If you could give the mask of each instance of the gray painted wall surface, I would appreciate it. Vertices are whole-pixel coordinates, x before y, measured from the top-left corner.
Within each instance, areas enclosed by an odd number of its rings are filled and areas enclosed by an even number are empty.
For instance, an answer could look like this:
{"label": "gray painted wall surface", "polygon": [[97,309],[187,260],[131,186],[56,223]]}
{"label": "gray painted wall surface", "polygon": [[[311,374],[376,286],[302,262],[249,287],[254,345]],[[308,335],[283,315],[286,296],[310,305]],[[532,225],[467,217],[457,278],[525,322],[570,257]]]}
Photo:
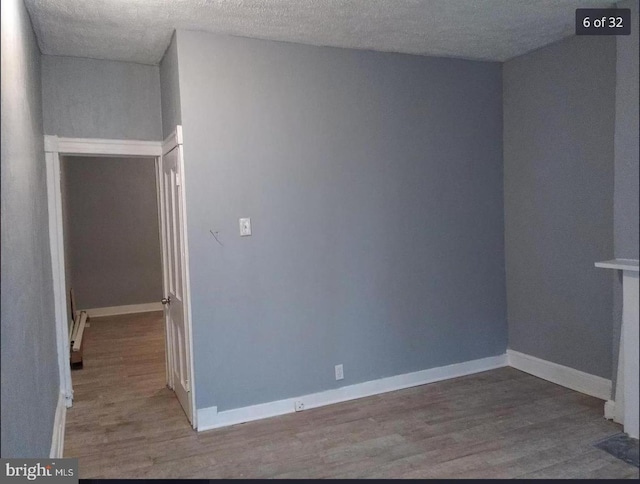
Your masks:
{"label": "gray painted wall surface", "polygon": [[78,309],[83,309],[158,302],[162,297],[162,274],[154,160],[150,158],[64,157],[62,166],[66,188],[68,231],[65,235],[71,279]]}
{"label": "gray painted wall surface", "polygon": [[55,331],[55,317],[49,244],[45,164],[44,157],[40,76],[40,54],[28,15],[21,0],[8,0],[1,3],[1,205],[1,334],[0,339],[1,371],[1,457],[49,457],[53,423],[59,392],[59,380]]}
{"label": "gray painted wall surface", "polygon": [[159,67],[122,62],[58,56],[42,56],[42,76],[44,111],[44,129],[46,134],[70,137],[152,140],[162,140],[162,125],[159,74]]}
{"label": "gray painted wall surface", "polygon": [[639,166],[640,148],[639,135],[640,131],[639,120],[639,63],[638,0],[619,3],[619,8],[630,8],[632,13],[632,34],[628,36],[616,36],[617,54],[616,83],[615,160],[615,193],[614,197],[615,257],[639,259]]}
{"label": "gray painted wall surface", "polygon": [[613,251],[613,151],[615,64],[615,39],[602,37],[573,37],[503,64],[504,102],[504,183],[507,298],[510,348],[602,377],[611,378],[612,294],[611,273],[594,267],[594,262],[610,258]]}
{"label": "gray painted wall surface", "polygon": [[[630,0],[616,4],[620,8],[630,8],[632,17],[631,25],[632,29],[631,36],[616,36],[616,109],[615,132],[615,178],[614,201],[614,257],[619,258],[627,258],[638,259],[639,255],[638,241],[639,199],[639,114],[639,45],[640,41],[638,29],[639,15],[638,0]],[[622,274],[617,272],[614,276],[614,311],[612,379],[614,383],[613,394],[615,396],[615,383],[617,376],[617,368],[620,332],[622,317]]]}
{"label": "gray painted wall surface", "polygon": [[172,133],[176,126],[182,124],[181,112],[179,74],[176,36],[174,35],[168,48],[160,64],[160,82],[162,113],[162,126],[163,138],[167,138]]}
{"label": "gray painted wall surface", "polygon": [[[500,64],[307,46],[182,31],[177,32],[185,155],[191,280],[198,409],[214,405],[223,410],[315,392],[379,378],[505,353],[506,343],[502,177],[502,89]],[[239,238],[239,217],[252,217],[253,236]],[[344,363],[345,380],[336,383],[333,365]],[[209,232],[218,231],[219,245]]]}

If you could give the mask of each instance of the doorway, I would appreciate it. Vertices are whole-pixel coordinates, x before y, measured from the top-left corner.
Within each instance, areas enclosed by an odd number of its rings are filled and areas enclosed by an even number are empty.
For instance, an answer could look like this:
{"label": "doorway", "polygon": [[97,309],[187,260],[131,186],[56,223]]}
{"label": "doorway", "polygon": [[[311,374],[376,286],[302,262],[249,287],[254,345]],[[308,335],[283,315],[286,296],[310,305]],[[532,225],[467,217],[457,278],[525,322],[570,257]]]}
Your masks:
{"label": "doorway", "polygon": [[[75,311],[86,311],[90,318],[162,310],[161,300],[164,296],[162,284],[162,265],[155,166],[155,157],[98,157],[61,155],[61,191],[64,232],[65,276],[69,315],[73,317]],[[73,292],[74,311],[71,310],[71,296]]]}
{"label": "doorway", "polygon": [[[166,385],[174,391],[191,425],[196,429],[195,394],[193,371],[191,317],[189,289],[184,172],[181,127],[178,126],[172,135],[164,142],[59,138],[55,136],[45,136],[50,237],[56,311],[56,328],[61,389],[68,408],[73,402],[72,377],[69,364],[70,346],[69,323],[71,314],[67,288],[83,286],[76,305],[81,309],[93,310],[93,316],[113,316],[124,308],[138,308],[139,312],[159,308],[164,331],[166,372]],[[75,166],[83,161],[99,166],[126,164],[112,170],[111,184],[131,185],[122,181],[132,171],[153,173],[153,188],[156,194],[156,214],[149,226],[155,227],[155,247],[160,249],[159,265],[161,284],[160,297],[154,302],[135,303],[132,296],[148,298],[158,292],[158,285],[153,282],[147,287],[123,284],[111,294],[104,294],[107,281],[111,284],[117,283],[116,266],[127,266],[124,260],[114,261],[113,257],[125,259],[122,249],[103,254],[93,262],[111,271],[110,277],[97,277],[85,271],[79,276],[65,241],[66,233],[74,233],[84,227],[75,227],[71,232],[64,213],[65,183],[69,182],[66,168],[73,165],[87,179],[92,179],[97,192],[109,186],[107,175],[102,181],[104,186],[98,188],[95,174],[91,175],[87,166]],[[101,212],[83,207],[80,212],[89,212],[93,215],[83,224],[90,234],[83,234],[69,245],[73,251],[74,244],[82,243],[127,227],[114,227],[115,220],[104,221],[110,215],[108,210]],[[159,255],[153,248],[142,258],[151,261]],[[106,199],[116,196],[120,186],[101,196]],[[119,292],[120,302],[130,303],[109,306],[103,304],[113,304],[115,294]],[[126,163],[138,165],[135,170],[127,169]],[[137,218],[128,217],[129,229]],[[135,256],[127,261],[134,264]]]}

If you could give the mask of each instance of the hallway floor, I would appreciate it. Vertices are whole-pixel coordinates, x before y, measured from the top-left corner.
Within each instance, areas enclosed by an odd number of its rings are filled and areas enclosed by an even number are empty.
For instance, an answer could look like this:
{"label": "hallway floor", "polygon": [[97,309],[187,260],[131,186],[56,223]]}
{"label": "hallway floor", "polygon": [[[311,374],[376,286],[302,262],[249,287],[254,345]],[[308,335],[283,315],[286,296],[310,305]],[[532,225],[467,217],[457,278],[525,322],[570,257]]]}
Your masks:
{"label": "hallway floor", "polygon": [[162,312],[93,319],[85,334],[84,369],[72,372],[75,400],[67,415],[65,457],[79,457],[80,478],[306,478],[362,477],[371,478],[512,478],[639,478],[638,469],[593,446],[595,442],[621,431],[621,427],[602,418],[603,402],[506,367],[492,371],[245,424],[199,433],[192,430],[174,394],[165,387],[164,341]]}

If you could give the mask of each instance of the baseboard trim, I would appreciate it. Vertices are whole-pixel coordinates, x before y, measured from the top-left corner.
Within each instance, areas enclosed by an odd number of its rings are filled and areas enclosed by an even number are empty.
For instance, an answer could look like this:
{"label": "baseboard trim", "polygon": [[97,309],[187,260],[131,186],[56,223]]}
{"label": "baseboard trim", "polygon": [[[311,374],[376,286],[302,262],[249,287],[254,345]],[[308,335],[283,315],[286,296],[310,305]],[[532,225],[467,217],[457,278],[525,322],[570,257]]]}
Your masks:
{"label": "baseboard trim", "polygon": [[63,456],[67,405],[67,400],[62,392],[60,392],[58,400],[54,419],[52,439],[50,453],[50,458],[62,458]]}
{"label": "baseboard trim", "polygon": [[620,410],[620,406],[617,406],[615,400],[607,400],[604,405],[604,419],[612,420],[617,423],[623,424],[623,420],[624,416],[622,415]]}
{"label": "baseboard trim", "polygon": [[507,366],[507,354],[499,355],[435,368],[361,383],[307,395],[219,412],[215,406],[197,410],[198,431],[204,431],[295,412],[294,408],[295,402],[302,401],[305,409],[310,409],[421,385],[468,375]]}
{"label": "baseboard trim", "polygon": [[510,349],[507,352],[508,364],[512,367],[540,378],[568,388],[606,401],[611,398],[611,391],[612,385],[611,380],[587,373]]}
{"label": "baseboard trim", "polygon": [[86,309],[82,310],[85,311],[89,317],[99,317],[138,313],[158,311],[162,311],[163,307],[162,303],[158,302],[149,303],[108,307]]}

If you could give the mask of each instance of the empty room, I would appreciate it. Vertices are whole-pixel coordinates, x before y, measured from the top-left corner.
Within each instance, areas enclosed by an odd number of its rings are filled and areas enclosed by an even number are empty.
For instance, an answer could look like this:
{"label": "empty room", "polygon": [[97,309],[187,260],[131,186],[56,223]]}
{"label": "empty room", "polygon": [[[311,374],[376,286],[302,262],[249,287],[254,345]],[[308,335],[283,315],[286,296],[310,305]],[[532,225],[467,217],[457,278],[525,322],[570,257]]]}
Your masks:
{"label": "empty room", "polygon": [[638,479],[639,43],[638,0],[271,0],[185,2],[177,0],[2,0],[1,313],[1,467],[6,482],[59,479],[385,478],[390,479],[517,478]]}

